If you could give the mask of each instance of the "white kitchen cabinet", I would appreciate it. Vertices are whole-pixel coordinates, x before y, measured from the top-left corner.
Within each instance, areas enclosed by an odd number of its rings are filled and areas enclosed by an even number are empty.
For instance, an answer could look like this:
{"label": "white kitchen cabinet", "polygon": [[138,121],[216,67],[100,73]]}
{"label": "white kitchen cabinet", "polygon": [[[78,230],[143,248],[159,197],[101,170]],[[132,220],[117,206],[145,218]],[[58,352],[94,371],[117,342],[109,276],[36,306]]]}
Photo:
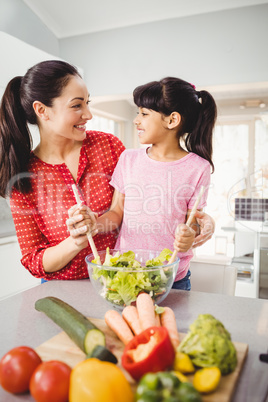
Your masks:
{"label": "white kitchen cabinet", "polygon": [[21,253],[16,236],[9,236],[9,237],[0,238],[0,300],[24,290],[40,284],[41,280],[32,276],[22,265],[20,261],[21,257]]}

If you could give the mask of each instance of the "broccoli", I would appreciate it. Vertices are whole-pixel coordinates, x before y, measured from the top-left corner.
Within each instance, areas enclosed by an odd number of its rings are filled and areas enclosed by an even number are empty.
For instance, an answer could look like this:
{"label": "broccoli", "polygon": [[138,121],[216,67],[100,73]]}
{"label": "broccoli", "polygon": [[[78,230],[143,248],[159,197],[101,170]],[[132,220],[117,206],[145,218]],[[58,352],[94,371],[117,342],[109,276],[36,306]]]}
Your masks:
{"label": "broccoli", "polygon": [[178,351],[188,354],[195,366],[200,367],[206,367],[217,366],[223,375],[230,373],[235,369],[237,362],[237,357],[236,350],[231,340],[230,334],[221,322],[209,314],[200,314],[196,320],[190,325],[190,330],[181,343],[178,348]]}

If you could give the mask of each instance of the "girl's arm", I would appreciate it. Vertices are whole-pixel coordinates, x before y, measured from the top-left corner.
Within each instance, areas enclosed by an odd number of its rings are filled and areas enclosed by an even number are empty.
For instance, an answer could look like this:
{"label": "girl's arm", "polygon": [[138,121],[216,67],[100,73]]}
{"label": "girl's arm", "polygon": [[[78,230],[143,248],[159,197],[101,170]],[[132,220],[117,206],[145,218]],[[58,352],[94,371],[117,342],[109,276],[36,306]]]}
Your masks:
{"label": "girl's arm", "polygon": [[125,195],[117,190],[115,188],[110,210],[105,213],[97,218],[97,227],[98,233],[104,233],[112,231],[118,229],[122,223],[124,211],[124,207]]}
{"label": "girl's arm", "polygon": [[185,223],[183,224],[178,225],[175,236],[174,247],[174,249],[178,251],[179,252],[186,252],[192,247],[199,230],[199,226],[195,217],[192,221],[190,227],[186,225],[187,220],[190,215],[191,211],[192,210],[188,210],[186,216]]}

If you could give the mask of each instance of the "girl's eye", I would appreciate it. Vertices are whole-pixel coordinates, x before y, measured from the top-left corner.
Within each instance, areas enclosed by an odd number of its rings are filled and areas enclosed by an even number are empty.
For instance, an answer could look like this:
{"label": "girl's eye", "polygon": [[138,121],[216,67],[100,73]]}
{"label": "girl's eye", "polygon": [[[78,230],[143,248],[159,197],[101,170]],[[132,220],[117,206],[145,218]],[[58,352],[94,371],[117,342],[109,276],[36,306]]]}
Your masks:
{"label": "girl's eye", "polygon": [[81,104],[76,104],[78,105],[73,105],[72,108],[80,108],[81,106]]}
{"label": "girl's eye", "polygon": [[137,112],[137,115],[140,115],[145,116],[149,114],[147,113],[141,112]]}
{"label": "girl's eye", "polygon": [[90,100],[89,99],[86,103],[88,106],[91,101],[92,100]]}

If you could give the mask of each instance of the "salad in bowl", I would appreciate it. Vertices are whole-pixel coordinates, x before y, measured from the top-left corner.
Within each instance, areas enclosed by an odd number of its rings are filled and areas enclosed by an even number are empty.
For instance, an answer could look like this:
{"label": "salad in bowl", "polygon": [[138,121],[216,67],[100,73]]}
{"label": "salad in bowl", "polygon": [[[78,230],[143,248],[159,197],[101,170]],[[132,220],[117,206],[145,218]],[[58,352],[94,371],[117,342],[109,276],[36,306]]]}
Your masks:
{"label": "salad in bowl", "polygon": [[135,250],[137,251],[110,249],[108,248],[104,251],[100,251],[97,260],[92,253],[86,257],[86,261],[89,275],[92,285],[99,295],[114,307],[121,309],[135,302],[139,293],[144,292],[148,293],[156,303],[160,303],[168,294],[174,281],[179,265],[179,258],[174,262],[170,264],[168,262],[173,252],[167,248],[161,251]]}

